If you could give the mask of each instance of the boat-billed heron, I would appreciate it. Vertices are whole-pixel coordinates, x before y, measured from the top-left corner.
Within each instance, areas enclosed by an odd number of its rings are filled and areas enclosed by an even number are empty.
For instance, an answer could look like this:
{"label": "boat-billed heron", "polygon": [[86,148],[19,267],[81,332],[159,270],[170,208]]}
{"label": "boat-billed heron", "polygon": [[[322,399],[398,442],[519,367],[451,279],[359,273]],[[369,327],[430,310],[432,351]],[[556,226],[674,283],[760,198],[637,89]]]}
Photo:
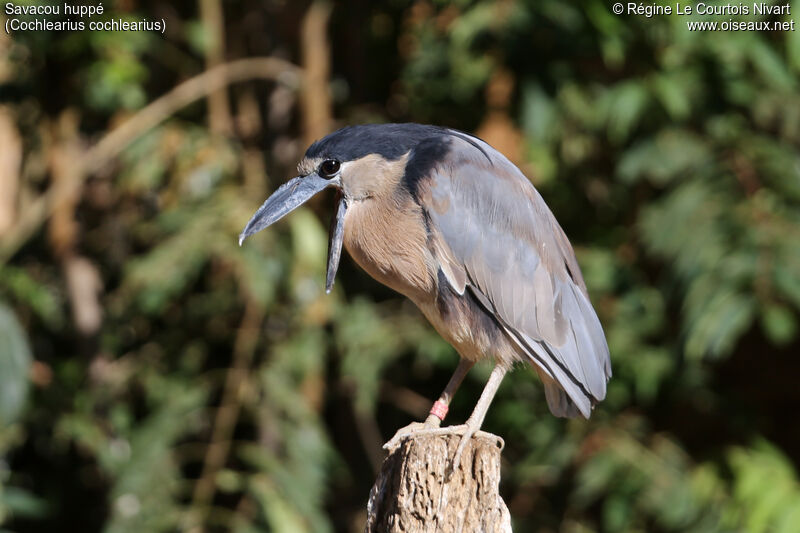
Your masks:
{"label": "boat-billed heron", "polygon": [[[606,397],[606,386],[611,374],[609,351],[600,322],[592,306],[570,242],[538,192],[518,168],[484,141],[465,133],[441,127],[413,124],[377,124],[346,127],[312,144],[298,166],[299,176],[282,185],[258,210],[241,233],[240,242],[283,217],[327,187],[339,190],[336,212],[330,234],[326,289],[332,288],[343,244],[355,261],[375,279],[411,299],[441,335],[459,352],[460,364],[425,421],[400,430],[386,446],[394,446],[406,436],[419,432],[463,434],[454,463],[458,462],[465,443],[480,429],[488,408],[506,371],[517,361],[532,364],[542,381],[550,412],[561,417],[589,416],[595,404]],[[439,428],[455,391],[473,364],[484,358],[493,358],[495,367],[466,425]]]}

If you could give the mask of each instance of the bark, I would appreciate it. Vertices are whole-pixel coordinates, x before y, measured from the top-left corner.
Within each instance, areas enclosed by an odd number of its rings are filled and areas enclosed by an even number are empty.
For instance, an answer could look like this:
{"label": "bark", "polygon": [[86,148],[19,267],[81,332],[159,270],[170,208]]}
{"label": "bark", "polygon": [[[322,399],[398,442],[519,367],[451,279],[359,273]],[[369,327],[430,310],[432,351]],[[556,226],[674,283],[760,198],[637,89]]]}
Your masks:
{"label": "bark", "polygon": [[447,472],[460,440],[460,435],[423,435],[407,439],[386,457],[370,495],[367,509],[368,515],[365,533],[468,532],[511,533],[509,512],[498,491],[501,465],[501,439],[489,434],[484,434],[472,438],[465,448],[458,468],[447,476]]}

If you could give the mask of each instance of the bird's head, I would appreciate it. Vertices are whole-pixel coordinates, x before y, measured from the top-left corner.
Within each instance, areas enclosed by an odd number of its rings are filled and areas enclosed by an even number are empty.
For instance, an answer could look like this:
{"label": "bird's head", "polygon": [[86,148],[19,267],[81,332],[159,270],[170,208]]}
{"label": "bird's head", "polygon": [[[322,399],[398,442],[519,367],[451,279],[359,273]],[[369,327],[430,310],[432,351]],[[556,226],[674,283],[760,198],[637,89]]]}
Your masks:
{"label": "bird's head", "polygon": [[331,229],[330,236],[326,289],[331,289],[340,258],[344,232],[345,214],[349,205],[359,202],[384,198],[397,188],[404,175],[408,155],[415,145],[436,132],[440,132],[441,128],[411,124],[374,124],[346,127],[331,134],[311,145],[298,166],[299,175],[284,184],[266,200],[246,225],[239,238],[240,244],[248,237],[274,223],[324,189],[335,188],[339,190],[336,216]]}

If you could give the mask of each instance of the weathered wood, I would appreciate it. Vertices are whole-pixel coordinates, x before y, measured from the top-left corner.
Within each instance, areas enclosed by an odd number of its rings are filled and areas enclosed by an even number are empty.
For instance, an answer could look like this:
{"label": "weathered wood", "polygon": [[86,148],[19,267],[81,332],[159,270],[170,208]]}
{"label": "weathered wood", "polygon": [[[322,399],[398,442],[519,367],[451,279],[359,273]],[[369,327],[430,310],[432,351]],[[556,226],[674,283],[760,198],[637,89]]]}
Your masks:
{"label": "weathered wood", "polygon": [[460,440],[460,435],[423,435],[407,439],[394,449],[384,461],[377,479],[370,493],[367,510],[368,515],[365,533],[479,532],[486,533],[511,533],[510,514],[498,491],[500,478],[502,439],[482,432],[470,440],[464,450],[459,466],[448,476],[448,470]]}

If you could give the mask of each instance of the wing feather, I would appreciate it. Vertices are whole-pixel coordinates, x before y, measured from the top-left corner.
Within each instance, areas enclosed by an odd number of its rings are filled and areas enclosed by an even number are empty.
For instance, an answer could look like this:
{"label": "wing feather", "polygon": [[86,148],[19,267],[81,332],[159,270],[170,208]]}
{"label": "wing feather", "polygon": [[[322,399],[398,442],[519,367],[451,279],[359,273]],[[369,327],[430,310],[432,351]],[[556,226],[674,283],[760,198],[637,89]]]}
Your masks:
{"label": "wing feather", "polygon": [[538,193],[520,171],[501,154],[482,141],[453,137],[446,160],[435,169],[429,188],[420,197],[439,241],[434,250],[448,281],[461,294],[467,286],[485,308],[494,314],[510,338],[544,375],[546,394],[551,411],[558,416],[590,415],[592,406],[606,396],[606,384],[611,375],[609,352],[601,324],[589,301],[585,285],[569,241]]}

